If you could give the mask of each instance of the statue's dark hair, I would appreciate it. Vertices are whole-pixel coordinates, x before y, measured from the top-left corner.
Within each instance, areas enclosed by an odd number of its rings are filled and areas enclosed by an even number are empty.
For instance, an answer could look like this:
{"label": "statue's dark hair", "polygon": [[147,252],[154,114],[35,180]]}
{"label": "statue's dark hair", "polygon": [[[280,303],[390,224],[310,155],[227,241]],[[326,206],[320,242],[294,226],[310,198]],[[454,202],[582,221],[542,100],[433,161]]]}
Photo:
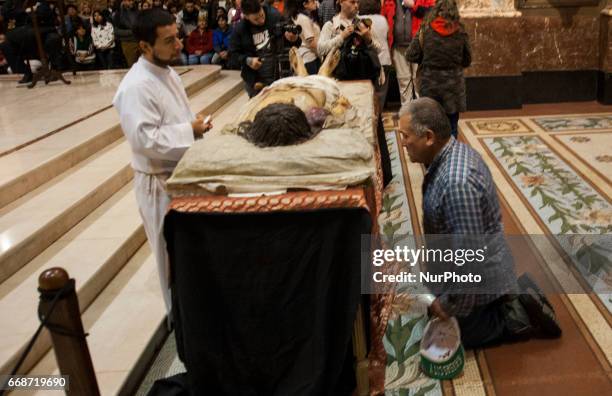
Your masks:
{"label": "statue's dark hair", "polygon": [[302,110],[293,104],[274,103],[265,107],[258,112],[252,122],[248,121],[240,123],[238,133],[247,140],[259,147],[269,147],[295,145],[311,139],[316,133],[312,131],[308,122],[306,116]]}

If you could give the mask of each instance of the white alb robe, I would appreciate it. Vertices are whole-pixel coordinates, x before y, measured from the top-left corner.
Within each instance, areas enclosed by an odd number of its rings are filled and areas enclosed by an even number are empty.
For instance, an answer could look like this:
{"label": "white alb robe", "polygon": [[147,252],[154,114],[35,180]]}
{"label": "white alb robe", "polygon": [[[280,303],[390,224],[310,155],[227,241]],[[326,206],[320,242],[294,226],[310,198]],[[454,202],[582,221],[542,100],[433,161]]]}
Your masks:
{"label": "white alb robe", "polygon": [[163,68],[155,65],[141,56],[124,77],[113,100],[113,104],[119,113],[121,126],[132,150],[132,166],[135,172],[134,187],[136,197],[146,234],[157,263],[166,308],[170,313],[171,303],[169,287],[169,265],[165,240],[163,236],[163,222],[170,200],[165,187],[165,182],[185,152],[195,142],[191,122],[196,118],[189,106],[187,95],[178,74],[171,67]]}

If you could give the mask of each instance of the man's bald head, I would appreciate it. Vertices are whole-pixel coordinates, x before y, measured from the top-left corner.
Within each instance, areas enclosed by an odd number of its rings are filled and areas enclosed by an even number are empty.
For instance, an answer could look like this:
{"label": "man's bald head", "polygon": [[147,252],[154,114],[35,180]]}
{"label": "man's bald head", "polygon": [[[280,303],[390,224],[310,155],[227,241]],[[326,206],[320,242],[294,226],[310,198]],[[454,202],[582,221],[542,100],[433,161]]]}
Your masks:
{"label": "man's bald head", "polygon": [[449,138],[451,134],[451,126],[448,118],[442,106],[436,100],[426,97],[422,97],[409,102],[403,105],[398,113],[400,118],[406,115],[410,115],[410,120],[411,128],[417,136],[423,136],[427,130],[431,130],[435,134],[437,139],[441,140],[445,140]]}

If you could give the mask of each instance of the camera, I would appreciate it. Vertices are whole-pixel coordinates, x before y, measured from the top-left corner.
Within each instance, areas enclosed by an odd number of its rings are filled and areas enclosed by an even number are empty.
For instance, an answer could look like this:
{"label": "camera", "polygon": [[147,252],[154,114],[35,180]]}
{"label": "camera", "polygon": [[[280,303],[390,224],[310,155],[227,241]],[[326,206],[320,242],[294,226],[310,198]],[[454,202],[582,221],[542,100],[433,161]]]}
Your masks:
{"label": "camera", "polygon": [[[368,28],[371,28],[372,24],[372,20],[368,18],[364,18],[362,19],[358,18],[354,18],[352,22],[353,27],[354,25],[355,31],[359,31],[360,29],[359,24],[362,23]],[[340,30],[344,31],[346,27],[344,25],[340,25]]]}
{"label": "camera", "polygon": [[293,74],[289,60],[289,52],[290,46],[286,46],[285,43],[284,33],[288,32],[299,36],[302,31],[302,26],[288,22],[286,19],[275,25],[274,34],[276,43],[275,47],[276,73],[275,79],[287,77],[291,76]]}
{"label": "camera", "polygon": [[283,33],[286,32],[292,33],[296,35],[297,35],[301,34],[302,30],[302,27],[299,25],[291,24],[289,23],[284,25],[283,24],[282,29]]}

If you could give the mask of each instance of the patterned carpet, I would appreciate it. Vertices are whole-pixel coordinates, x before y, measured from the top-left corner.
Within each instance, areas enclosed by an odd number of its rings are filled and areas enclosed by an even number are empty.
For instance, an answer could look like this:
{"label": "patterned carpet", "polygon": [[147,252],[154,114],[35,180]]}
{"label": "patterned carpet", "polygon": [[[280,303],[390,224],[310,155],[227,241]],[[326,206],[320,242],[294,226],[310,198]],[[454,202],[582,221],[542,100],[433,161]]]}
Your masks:
{"label": "patterned carpet", "polygon": [[[385,379],[386,394],[390,396],[409,396],[438,395],[442,394],[440,382],[430,379],[422,374],[419,369],[420,356],[419,351],[420,342],[427,319],[426,313],[415,309],[411,299],[407,294],[396,297],[383,341],[387,354],[387,365]],[[384,117],[386,136],[392,167],[393,179],[386,189],[383,196],[383,205],[379,220],[382,237],[387,246],[394,246],[402,243],[406,235],[415,235],[415,228],[419,225],[412,222],[415,216],[411,215],[410,201],[414,201],[413,197],[407,197],[412,188],[405,188],[412,185],[407,172],[402,171],[406,165],[395,133],[389,117]]]}
{"label": "patterned carpet", "polygon": [[[610,197],[612,166],[612,115],[536,117],[524,119],[500,119],[472,121],[465,121],[464,135],[469,141],[478,140],[476,147],[482,150],[504,176],[504,180],[514,191],[540,227],[528,233],[552,235],[558,242],[557,246],[561,254],[569,253],[566,248],[568,235],[581,235],[592,234],[599,235],[612,234],[612,205]],[[580,281],[605,292],[596,295],[608,311],[612,313],[612,294],[606,293],[612,286],[612,267],[609,238],[599,238],[600,243],[605,250],[599,265],[574,263]],[[510,135],[499,136],[501,130],[507,130],[507,125],[517,126],[521,124],[531,130],[525,133],[514,131]]]}
{"label": "patterned carpet", "polygon": [[[424,315],[412,311],[410,302],[397,301],[396,310],[390,320],[385,343],[388,355],[386,382],[387,395],[418,395],[459,394],[463,395],[506,394],[588,394],[611,391],[612,333],[611,321],[612,303],[612,247],[610,243],[612,231],[611,177],[612,173],[612,114],[582,115],[490,118],[459,121],[462,139],[480,152],[490,168],[499,191],[507,233],[529,236],[524,255],[517,265],[517,271],[536,271],[539,282],[564,291],[550,296],[565,332],[561,342],[538,341],[468,352],[464,374],[451,382],[432,382],[423,378],[418,369],[418,344],[425,321]],[[420,232],[422,166],[406,161],[407,156],[397,148],[397,119],[390,112],[383,117],[392,159],[395,178],[384,195],[386,204],[379,220],[386,242],[397,242],[395,235]],[[572,349],[576,360],[584,361],[582,368],[592,379],[589,391],[572,366],[564,363]],[[517,349],[542,352],[527,359],[516,358]],[[587,235],[596,235],[594,243],[584,243]],[[578,252],[571,249],[572,243],[583,248]],[[395,173],[398,168],[402,170],[402,174]],[[589,293],[592,287],[598,292]]]}

